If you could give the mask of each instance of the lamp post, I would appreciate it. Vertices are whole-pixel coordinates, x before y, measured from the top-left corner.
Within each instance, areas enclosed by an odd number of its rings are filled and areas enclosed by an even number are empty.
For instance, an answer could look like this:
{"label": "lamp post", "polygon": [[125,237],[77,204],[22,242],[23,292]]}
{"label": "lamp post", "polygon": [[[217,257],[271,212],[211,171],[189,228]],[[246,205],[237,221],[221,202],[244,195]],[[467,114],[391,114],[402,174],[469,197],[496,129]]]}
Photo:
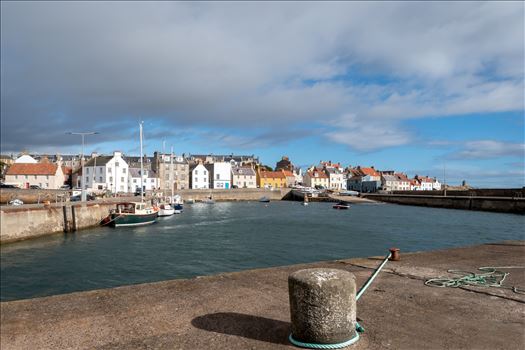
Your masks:
{"label": "lamp post", "polygon": [[72,135],[81,135],[82,141],[81,165],[81,170],[82,174],[81,181],[81,200],[82,202],[86,201],[86,194],[84,180],[85,173],[84,172],[84,152],[85,136],[89,135],[100,134],[97,132],[68,132],[65,134]]}

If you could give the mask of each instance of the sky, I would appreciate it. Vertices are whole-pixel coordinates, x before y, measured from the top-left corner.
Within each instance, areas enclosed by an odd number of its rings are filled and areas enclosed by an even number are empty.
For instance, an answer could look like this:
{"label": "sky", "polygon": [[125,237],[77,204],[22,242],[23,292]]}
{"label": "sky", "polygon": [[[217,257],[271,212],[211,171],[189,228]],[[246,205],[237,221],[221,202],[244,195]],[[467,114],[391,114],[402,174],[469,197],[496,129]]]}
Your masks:
{"label": "sky", "polygon": [[128,154],[139,154],[138,122],[144,121],[145,153],[173,149],[178,154],[254,154],[271,167],[285,154],[297,165],[305,167],[326,160],[354,166],[359,165],[436,177],[454,185],[464,180],[475,187],[520,187],[525,185],[524,2],[89,2],[1,1],[1,153],[33,152],[70,154],[80,152],[80,138],[66,132],[95,131],[100,134],[87,137],[86,152],[110,153],[118,149]]}

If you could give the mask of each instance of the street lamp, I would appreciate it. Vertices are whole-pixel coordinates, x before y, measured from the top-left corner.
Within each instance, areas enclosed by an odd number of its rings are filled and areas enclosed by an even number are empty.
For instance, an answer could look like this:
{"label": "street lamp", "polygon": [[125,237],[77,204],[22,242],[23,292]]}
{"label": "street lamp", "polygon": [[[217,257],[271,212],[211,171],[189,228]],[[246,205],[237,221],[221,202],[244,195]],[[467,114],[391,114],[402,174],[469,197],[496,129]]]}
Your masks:
{"label": "street lamp", "polygon": [[86,195],[84,181],[83,177],[85,176],[84,169],[84,146],[85,136],[89,135],[100,134],[97,132],[66,132],[66,134],[71,135],[81,135],[82,139],[82,143],[81,164],[81,169],[82,174],[81,181],[81,200],[82,202],[86,201]]}

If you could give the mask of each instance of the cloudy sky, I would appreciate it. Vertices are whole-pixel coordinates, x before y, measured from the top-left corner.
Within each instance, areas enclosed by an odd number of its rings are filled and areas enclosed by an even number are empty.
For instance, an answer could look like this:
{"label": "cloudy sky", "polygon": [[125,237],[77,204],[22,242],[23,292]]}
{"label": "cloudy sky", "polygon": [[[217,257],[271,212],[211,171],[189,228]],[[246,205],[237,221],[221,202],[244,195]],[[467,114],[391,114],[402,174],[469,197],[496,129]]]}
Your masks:
{"label": "cloudy sky", "polygon": [[87,151],[138,153],[138,122],[144,120],[147,153],[173,145],[176,153],[231,153],[258,154],[264,163],[272,165],[283,155],[288,155],[297,165],[312,165],[322,159],[354,165],[373,165],[381,169],[395,169],[442,178],[445,166],[448,182],[466,181],[477,186],[524,186],[524,4],[520,2],[435,2],[385,2],[371,3],[349,2],[230,3],[122,2],[1,2],[1,149],[3,153],[20,151],[78,153],[80,138],[64,134],[69,131],[97,131],[101,134],[88,138]]}

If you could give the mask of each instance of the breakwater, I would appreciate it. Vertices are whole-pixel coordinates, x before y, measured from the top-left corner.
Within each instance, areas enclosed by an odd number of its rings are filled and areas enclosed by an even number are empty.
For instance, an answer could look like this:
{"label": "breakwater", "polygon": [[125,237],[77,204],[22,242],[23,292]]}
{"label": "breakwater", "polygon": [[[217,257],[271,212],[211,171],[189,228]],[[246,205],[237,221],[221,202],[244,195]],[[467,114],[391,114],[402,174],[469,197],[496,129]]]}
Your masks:
{"label": "breakwater", "polygon": [[363,197],[374,200],[383,202],[407,205],[431,207],[470,210],[499,212],[521,214],[525,214],[525,198],[521,197],[496,197],[474,196],[457,196],[449,195],[445,196],[412,194],[363,194]]}

